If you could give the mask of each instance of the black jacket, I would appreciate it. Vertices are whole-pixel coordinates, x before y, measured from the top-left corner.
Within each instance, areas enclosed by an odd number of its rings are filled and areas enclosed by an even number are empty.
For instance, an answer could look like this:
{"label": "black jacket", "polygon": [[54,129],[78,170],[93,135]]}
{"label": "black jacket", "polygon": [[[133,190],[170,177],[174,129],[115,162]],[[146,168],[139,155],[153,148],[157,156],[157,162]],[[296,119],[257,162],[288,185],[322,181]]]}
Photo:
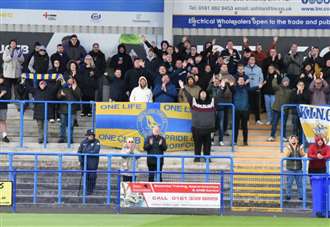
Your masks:
{"label": "black jacket", "polygon": [[[60,88],[57,94],[57,98],[61,101],[80,101],[81,97],[81,92],[79,87],[77,87],[74,91],[73,88],[69,87],[66,84],[64,87]],[[66,104],[61,104],[60,103],[58,112],[63,114],[67,114],[68,112],[68,105]],[[75,104],[73,105],[72,106],[72,114],[75,114],[76,112],[79,108],[79,104]],[[62,96],[61,94],[61,91],[63,91],[65,95],[66,96]]]}
{"label": "black jacket", "polygon": [[[78,149],[78,153],[81,154],[99,154],[100,150],[100,141],[96,139],[92,140],[90,140],[86,138],[81,143]],[[98,168],[99,160],[99,156],[87,156],[87,170],[97,170]],[[83,170],[84,168],[84,156],[79,156],[79,160],[81,169]]]}
{"label": "black jacket", "polygon": [[115,77],[116,76],[110,76],[106,78],[109,80],[110,90],[110,99],[113,101],[121,102],[126,101],[128,101],[128,97],[126,93],[127,89],[126,83],[124,79]]}
{"label": "black jacket", "polygon": [[49,64],[49,58],[48,54],[43,55],[37,54],[34,57],[34,61],[33,68],[36,72],[34,73],[39,73],[43,74],[48,72]]}
{"label": "black jacket", "polygon": [[83,95],[86,96],[90,97],[94,97],[96,89],[97,89],[97,72],[95,68],[88,68],[84,66],[82,66],[77,76],[77,80],[79,88],[80,88]]}
{"label": "black jacket", "polygon": [[[167,150],[166,139],[160,135],[158,136],[151,135],[146,138],[144,144],[144,149],[147,153],[149,155],[163,155],[166,150]],[[147,158],[149,162],[154,162],[152,163],[157,164],[157,158],[153,157],[149,157]],[[150,139],[152,139],[153,143],[151,145],[150,143]],[[160,143],[159,145],[161,139],[162,141],[161,145]],[[161,158],[161,163],[163,160],[163,158]]]}
{"label": "black jacket", "polygon": [[[129,69],[133,68],[133,65],[131,57],[126,53],[126,49],[124,45],[119,45],[118,48],[118,53],[115,55],[111,57],[110,64],[110,68],[115,69],[120,68],[122,72],[123,76]],[[119,50],[122,46],[125,50],[125,53],[119,53]]]}
{"label": "black jacket", "polygon": [[[294,89],[291,94],[290,101],[290,103],[295,104],[309,104],[310,102],[310,93],[308,89],[309,88],[305,86],[304,90],[302,94],[297,94],[297,89]],[[293,109],[293,114],[296,114],[297,112],[297,110],[295,109]]]}
{"label": "black jacket", "polygon": [[[3,90],[4,91],[8,92],[2,97],[0,97],[0,100],[9,100],[11,95],[10,91],[12,91],[9,88],[8,83],[4,82],[6,83],[0,84],[0,94]],[[0,102],[0,109],[8,109],[8,103],[6,103]]]}
{"label": "black jacket", "polygon": [[153,85],[153,80],[152,75],[149,74],[146,69],[141,69],[143,68],[138,69],[134,68],[129,70],[125,73],[125,77],[124,77],[127,87],[128,91],[131,92],[134,88],[138,86],[138,82],[140,77],[142,76],[146,77],[149,87],[152,83]]}
{"label": "black jacket", "polygon": [[65,53],[61,54],[57,52],[51,55],[51,61],[53,68],[54,66],[53,64],[55,60],[61,61],[60,62],[60,72],[62,72],[62,73],[66,71],[66,67],[69,60],[69,59],[68,55],[64,52]]}
{"label": "black jacket", "polygon": [[91,51],[90,50],[89,55],[91,55],[94,61],[95,67],[97,71],[96,75],[97,77],[101,77],[103,76],[106,69],[106,62],[104,53],[100,51],[98,52]]}
{"label": "black jacket", "polygon": [[283,61],[282,59],[278,59],[278,57],[275,57],[274,62],[272,58],[273,57],[268,56],[264,61],[262,67],[263,73],[264,75],[268,73],[268,68],[270,65],[274,65],[274,67],[280,71],[282,73],[284,70],[284,66]]}
{"label": "black jacket", "polygon": [[[266,84],[263,85],[262,90],[265,95],[275,95],[275,91],[272,86],[272,82],[274,78],[274,76],[277,74],[265,74],[264,82],[265,80]],[[277,75],[277,83],[280,84],[281,84],[281,76]]]}

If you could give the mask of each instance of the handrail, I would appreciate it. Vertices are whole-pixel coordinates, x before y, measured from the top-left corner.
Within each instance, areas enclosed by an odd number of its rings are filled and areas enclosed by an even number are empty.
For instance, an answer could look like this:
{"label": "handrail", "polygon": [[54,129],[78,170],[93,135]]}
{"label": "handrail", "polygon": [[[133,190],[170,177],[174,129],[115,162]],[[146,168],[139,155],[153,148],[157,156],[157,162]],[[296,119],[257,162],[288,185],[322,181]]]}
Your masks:
{"label": "handrail", "polygon": [[[294,173],[284,173],[286,172],[284,168],[284,162],[290,160],[302,161],[302,174],[301,174],[303,178],[302,187],[303,185],[303,198],[302,203],[303,209],[306,209],[307,205],[307,200],[306,202],[307,196],[307,189],[306,184],[307,186],[307,181],[306,176],[309,176],[308,172],[307,163],[309,161],[314,159],[306,157],[285,157],[281,159],[280,166],[281,181],[280,190],[280,207],[283,208],[283,193],[285,185],[284,184],[284,180],[283,176],[288,175],[298,175]],[[330,159],[328,159],[327,161],[326,159],[327,170],[325,174],[319,174],[322,175],[330,175]],[[320,175],[318,174],[311,174],[314,175]]]}
{"label": "handrail", "polygon": [[[36,100],[0,100],[0,103],[14,103],[18,104],[20,108],[19,112],[20,116],[20,130],[19,134],[20,142],[21,149],[24,145],[24,105],[29,103],[38,104],[45,104],[44,111],[44,124],[43,147],[47,149],[48,129],[48,104],[64,104],[68,105],[67,134],[67,147],[71,149],[71,139],[72,131],[70,126],[73,121],[72,116],[72,105],[80,105],[87,104],[92,105],[92,126],[91,128],[95,129],[96,123],[96,112],[95,108],[97,102],[93,101],[68,101]],[[217,105],[221,106],[230,107],[232,110],[232,137],[231,141],[232,153],[235,149],[234,142],[235,120],[235,106],[231,103],[218,103]]]}
{"label": "handrail", "polygon": [[[105,171],[96,171],[99,173],[107,173],[107,205],[110,205],[111,187],[112,162],[113,158],[127,157],[132,158],[133,164],[131,171],[122,171],[120,167],[119,172],[121,173],[129,172],[135,175],[142,172],[135,169],[137,168],[136,161],[140,158],[146,158],[151,157],[157,159],[156,181],[160,181],[160,175],[168,172],[166,171],[160,171],[160,160],[163,158],[175,158],[184,160],[202,157],[206,159],[206,166],[205,170],[198,173],[199,174],[205,175],[205,181],[209,182],[209,175],[220,171],[210,171],[210,159],[220,159],[229,161],[229,172],[234,172],[233,156],[213,156],[191,155],[174,155],[168,154],[164,155],[132,154],[91,154],[69,153],[39,152],[22,152],[18,153],[14,152],[0,152],[0,155],[8,156],[8,171],[10,179],[11,179],[14,168],[13,162],[15,157],[24,156],[29,156],[33,157],[33,169],[29,170],[17,170],[17,172],[28,172],[33,173],[34,177],[33,188],[33,203],[37,203],[38,185],[38,174],[48,172],[53,172],[58,174],[58,184],[57,203],[60,205],[62,201],[62,174],[66,172],[82,173],[82,201],[85,205],[87,196],[86,192],[87,174],[90,172],[95,172],[95,170],[87,170],[87,158],[92,157],[107,158]],[[83,157],[84,161],[83,169],[75,170],[63,170],[63,159],[66,157]],[[55,170],[41,169],[38,165],[42,156],[54,157],[57,158],[57,169]],[[184,165],[184,161],[181,161],[181,171],[175,172],[180,175],[183,182],[185,179],[185,175],[188,174]],[[229,180],[230,188],[230,197],[232,202],[233,196],[233,176],[231,175]],[[144,173],[149,173],[149,171],[144,171]],[[118,173],[117,169],[114,173]]]}

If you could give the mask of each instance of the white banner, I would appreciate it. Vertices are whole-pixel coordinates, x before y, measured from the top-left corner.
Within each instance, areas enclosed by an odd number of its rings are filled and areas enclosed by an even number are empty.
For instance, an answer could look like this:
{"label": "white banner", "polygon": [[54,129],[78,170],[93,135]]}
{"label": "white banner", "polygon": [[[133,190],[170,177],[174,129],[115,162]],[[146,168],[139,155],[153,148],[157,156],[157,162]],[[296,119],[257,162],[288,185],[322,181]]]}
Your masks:
{"label": "white banner", "polygon": [[315,136],[322,136],[327,144],[329,144],[330,140],[330,107],[328,106],[323,106],[303,105],[299,105],[298,109],[298,113],[300,118],[300,120],[306,139],[309,143],[314,143],[315,141]]}
{"label": "white banner", "polygon": [[161,183],[139,182],[133,183],[121,182],[121,207],[138,207],[161,208],[215,208],[219,209],[221,206],[221,196],[220,184],[212,183]]}
{"label": "white banner", "polygon": [[0,24],[20,24],[43,25],[58,25],[81,26],[99,26],[142,27],[163,27],[163,13],[151,12],[104,12],[82,11],[58,10],[37,10],[15,9],[1,9],[0,14]]}
{"label": "white banner", "polygon": [[330,13],[330,0],[179,0],[175,1],[174,10],[174,15],[209,15],[222,16],[227,15],[232,16],[236,15],[241,16],[247,15],[248,16],[309,16],[307,17],[316,16],[318,17],[323,16],[329,17]]}

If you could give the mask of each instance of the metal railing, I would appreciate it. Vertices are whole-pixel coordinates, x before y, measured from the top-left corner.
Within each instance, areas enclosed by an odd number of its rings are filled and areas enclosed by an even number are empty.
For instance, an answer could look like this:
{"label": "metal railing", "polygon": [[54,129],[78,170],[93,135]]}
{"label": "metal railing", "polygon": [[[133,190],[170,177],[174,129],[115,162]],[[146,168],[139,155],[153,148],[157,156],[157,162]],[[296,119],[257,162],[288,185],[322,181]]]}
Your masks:
{"label": "metal railing", "polygon": [[[92,117],[91,128],[95,129],[96,123],[96,102],[92,101],[87,102],[85,101],[48,101],[26,100],[0,100],[0,103],[6,103],[8,104],[13,103],[19,105],[19,113],[20,117],[19,122],[19,146],[24,148],[24,117],[25,111],[24,106],[28,104],[37,104],[44,105],[44,124],[43,147],[47,149],[48,129],[48,117],[49,105],[61,104],[67,105],[67,134],[66,132],[67,140],[67,147],[71,149],[72,130],[70,126],[73,120],[72,117],[73,114],[72,109],[72,105],[85,105],[87,104],[92,105]],[[235,120],[235,106],[230,103],[221,103],[217,105],[226,107],[230,107],[232,111],[232,139],[231,143],[232,151],[236,150],[235,149],[234,142]]]}
{"label": "metal railing", "polygon": [[[284,195],[285,181],[284,177],[290,176],[301,176],[302,178],[302,190],[303,194],[302,201],[302,208],[305,209],[307,208],[307,177],[311,175],[325,175],[323,174],[309,174],[308,171],[308,161],[314,159],[302,157],[304,158],[291,158],[287,157],[281,159],[280,168],[281,179],[280,198],[280,207],[283,208],[284,204]],[[285,162],[290,160],[293,161],[301,161],[302,163],[302,170],[301,168],[302,173],[301,174],[297,173],[290,173],[290,170],[285,169]],[[326,173],[330,176],[330,160],[327,160],[326,163],[327,169]]]}
{"label": "metal railing", "polygon": [[[43,173],[57,173],[57,203],[62,204],[62,190],[63,186],[62,181],[63,177],[63,173],[82,173],[82,203],[85,204],[87,197],[87,188],[86,184],[87,178],[87,173],[96,171],[87,170],[87,159],[90,157],[106,158],[106,165],[104,170],[97,170],[97,173],[102,173],[107,175],[106,204],[110,204],[111,200],[111,196],[112,174],[121,174],[126,173],[118,168],[114,170],[112,164],[114,158],[132,158],[133,161],[132,170],[128,171],[131,172],[134,180],[136,174],[149,173],[149,171],[139,171],[136,167],[137,160],[141,158],[156,158],[157,162],[157,168],[155,172],[157,182],[159,182],[161,178],[161,174],[175,174],[180,177],[180,181],[184,181],[188,174],[191,174],[192,171],[188,171],[185,164],[185,160],[197,158],[205,158],[205,169],[198,172],[199,175],[204,175],[204,182],[209,182],[211,175],[225,170],[212,171],[210,170],[211,160],[223,160],[229,163],[229,168],[227,168],[230,172],[234,172],[233,158],[230,156],[193,156],[185,155],[187,156],[175,155],[156,155],[136,154],[132,155],[128,154],[98,154],[48,153],[24,153],[0,152],[0,157],[5,156],[8,160],[8,169],[1,169],[9,172],[9,179],[12,179],[12,175],[13,171],[24,173],[29,173],[33,174],[33,189],[32,198],[33,204],[37,204],[38,194],[38,174]],[[168,159],[173,158],[181,160],[180,165],[180,171],[161,171],[161,159]],[[76,157],[78,162],[78,157],[83,157],[84,162],[83,169],[64,169],[63,162],[65,157]],[[14,157],[25,156],[33,158],[33,169],[17,169],[14,163]],[[43,156],[47,156],[47,158],[56,158],[56,170],[42,169],[39,168],[39,158]],[[229,180],[230,190],[229,194],[231,202],[233,199],[233,176],[231,175]]]}

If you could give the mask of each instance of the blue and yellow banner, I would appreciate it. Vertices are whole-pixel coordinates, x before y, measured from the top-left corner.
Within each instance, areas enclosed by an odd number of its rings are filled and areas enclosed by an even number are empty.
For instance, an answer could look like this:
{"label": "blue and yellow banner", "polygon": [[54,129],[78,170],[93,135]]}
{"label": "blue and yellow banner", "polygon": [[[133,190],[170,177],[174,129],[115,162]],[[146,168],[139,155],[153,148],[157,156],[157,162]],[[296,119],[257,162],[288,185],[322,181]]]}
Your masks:
{"label": "blue and yellow banner", "polygon": [[141,103],[119,102],[101,102],[96,104],[96,137],[100,140],[102,145],[118,148],[122,148],[123,144],[128,137],[133,137],[140,150],[143,150],[144,138],[151,134],[152,127],[156,125],[160,126],[162,135],[166,137],[166,141],[168,146],[168,151],[172,151],[193,150],[193,143],[191,131],[191,114],[190,107],[188,103],[183,104],[179,103]]}
{"label": "blue and yellow banner", "polygon": [[328,145],[330,141],[330,107],[328,106],[303,105],[299,105],[298,109],[298,113],[300,118],[300,120],[306,139],[309,143],[314,143],[315,141],[315,136],[322,136]]}

